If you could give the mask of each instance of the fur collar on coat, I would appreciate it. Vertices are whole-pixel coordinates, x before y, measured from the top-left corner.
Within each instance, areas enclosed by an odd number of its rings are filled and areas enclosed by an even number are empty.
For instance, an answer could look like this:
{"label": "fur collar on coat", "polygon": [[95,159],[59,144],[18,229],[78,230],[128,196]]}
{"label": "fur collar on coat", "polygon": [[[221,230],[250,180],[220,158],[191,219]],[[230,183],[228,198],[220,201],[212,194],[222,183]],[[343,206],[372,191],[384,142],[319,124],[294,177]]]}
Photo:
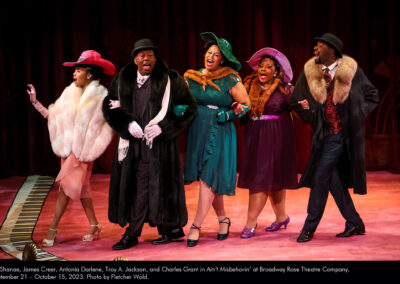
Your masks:
{"label": "fur collar on coat", "polygon": [[[334,80],[334,89],[333,100],[334,104],[340,103],[341,105],[348,98],[352,83],[352,81],[356,73],[358,65],[356,61],[352,58],[345,55],[338,60],[338,68],[335,75]],[[314,99],[318,102],[322,104],[326,101],[327,95],[325,84],[325,81],[322,69],[320,64],[316,64],[314,57],[306,63],[304,67],[304,71],[309,87],[311,93]]]}
{"label": "fur collar on coat", "polygon": [[107,89],[96,80],[91,82],[82,94],[82,88],[76,87],[74,83],[67,87],[55,103],[49,106],[48,127],[53,150],[56,155],[63,158],[67,157],[73,152],[78,159],[83,162],[92,162],[104,152],[111,141],[113,134],[112,130],[106,122],[103,116],[102,109],[102,103],[107,94]]}

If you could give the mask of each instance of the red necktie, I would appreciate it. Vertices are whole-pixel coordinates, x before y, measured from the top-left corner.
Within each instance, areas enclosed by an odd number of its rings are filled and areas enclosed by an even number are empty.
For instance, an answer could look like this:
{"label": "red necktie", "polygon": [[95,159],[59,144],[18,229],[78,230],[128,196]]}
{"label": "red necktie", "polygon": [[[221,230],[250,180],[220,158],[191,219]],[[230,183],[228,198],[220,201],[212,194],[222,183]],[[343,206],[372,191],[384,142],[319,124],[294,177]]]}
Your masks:
{"label": "red necktie", "polygon": [[329,127],[329,132],[330,134],[334,134],[341,130],[341,121],[337,108],[334,104],[333,101],[333,97],[334,85],[332,82],[332,78],[330,74],[329,73],[329,68],[326,68],[324,72],[324,77],[326,82],[327,94],[326,106],[325,113],[325,117]]}

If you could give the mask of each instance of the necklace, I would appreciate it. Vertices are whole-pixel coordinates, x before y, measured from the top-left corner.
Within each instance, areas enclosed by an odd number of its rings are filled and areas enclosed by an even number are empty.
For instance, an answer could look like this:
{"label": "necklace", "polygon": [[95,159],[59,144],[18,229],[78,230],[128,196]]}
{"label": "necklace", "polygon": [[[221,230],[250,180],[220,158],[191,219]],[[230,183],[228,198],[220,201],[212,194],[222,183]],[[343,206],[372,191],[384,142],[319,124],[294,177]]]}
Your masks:
{"label": "necklace", "polygon": [[261,89],[264,90],[268,90],[271,86],[273,83],[268,83],[262,84],[261,82]]}

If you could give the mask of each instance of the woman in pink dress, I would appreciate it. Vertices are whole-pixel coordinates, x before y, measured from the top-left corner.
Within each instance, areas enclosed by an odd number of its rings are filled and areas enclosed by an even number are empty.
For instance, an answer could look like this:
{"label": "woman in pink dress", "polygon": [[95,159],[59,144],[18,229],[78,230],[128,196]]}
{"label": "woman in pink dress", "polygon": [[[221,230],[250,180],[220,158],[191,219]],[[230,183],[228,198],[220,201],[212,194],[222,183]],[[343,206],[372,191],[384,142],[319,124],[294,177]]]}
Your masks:
{"label": "woman in pink dress", "polygon": [[43,117],[47,118],[51,143],[54,153],[61,158],[61,169],[56,179],[60,190],[56,205],[55,215],[46,235],[42,242],[43,247],[53,247],[58,230],[57,229],[59,222],[65,211],[70,200],[76,200],[80,199],[89,222],[90,226],[88,233],[81,239],[86,242],[92,241],[97,232],[99,238],[102,227],[95,216],[90,185],[90,179],[94,161],[104,152],[111,141],[113,134],[111,129],[104,119],[102,111],[102,103],[107,94],[107,89],[99,83],[99,79],[105,75],[113,76],[116,70],[115,66],[109,61],[102,58],[100,54],[93,50],[87,50],[82,53],[77,62],[66,62],[63,66],[76,67],[73,76],[73,81],[63,92],[55,103],[46,108],[37,100],[35,86],[28,84],[28,94],[33,105]]}

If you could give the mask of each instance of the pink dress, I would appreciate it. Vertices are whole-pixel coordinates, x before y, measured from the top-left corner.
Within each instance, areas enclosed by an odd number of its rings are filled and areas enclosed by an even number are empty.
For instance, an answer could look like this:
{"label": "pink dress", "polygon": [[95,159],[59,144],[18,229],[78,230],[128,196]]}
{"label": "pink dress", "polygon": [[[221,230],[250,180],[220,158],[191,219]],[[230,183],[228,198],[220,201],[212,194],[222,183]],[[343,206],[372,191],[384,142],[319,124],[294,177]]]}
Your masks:
{"label": "pink dress", "polygon": [[59,173],[56,179],[56,182],[59,183],[60,189],[69,197],[74,200],[85,198],[92,198],[91,190],[90,185],[90,179],[93,167],[93,162],[80,162],[72,152],[67,158],[61,158],[61,168]]}

